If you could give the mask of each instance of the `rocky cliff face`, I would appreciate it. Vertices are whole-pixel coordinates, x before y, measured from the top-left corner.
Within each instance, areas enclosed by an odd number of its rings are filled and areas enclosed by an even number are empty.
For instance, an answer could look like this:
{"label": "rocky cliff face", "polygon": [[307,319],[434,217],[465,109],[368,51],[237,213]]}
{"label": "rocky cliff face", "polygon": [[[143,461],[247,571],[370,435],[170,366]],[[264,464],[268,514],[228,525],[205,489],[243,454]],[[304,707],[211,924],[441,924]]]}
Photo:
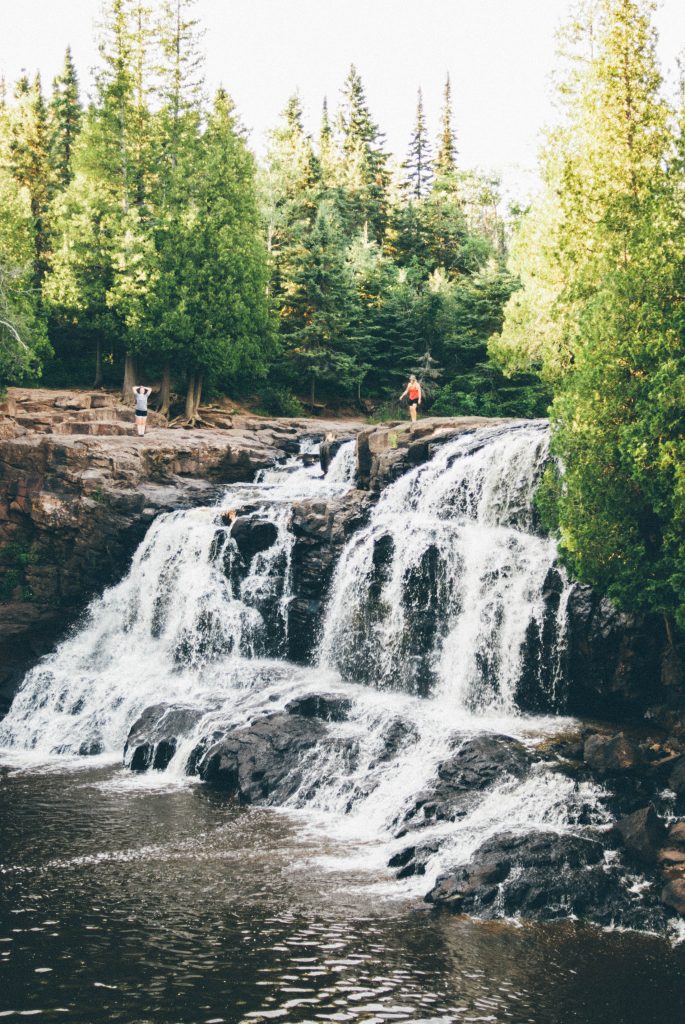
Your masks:
{"label": "rocky cliff face", "polygon": [[[153,429],[140,439],[127,426],[125,434],[54,431],[41,414],[35,430],[30,429],[30,409],[17,418],[5,414],[5,438],[0,440],[0,630],[0,714],[4,711],[25,666],[45,651],[76,617],[90,598],[119,577],[153,518],[161,512],[214,501],[225,484],[253,479],[255,472],[298,450],[302,437],[336,436],[342,426],[316,420],[265,420],[254,417],[232,417],[223,430],[185,430]],[[83,408],[64,411],[82,417]]]}

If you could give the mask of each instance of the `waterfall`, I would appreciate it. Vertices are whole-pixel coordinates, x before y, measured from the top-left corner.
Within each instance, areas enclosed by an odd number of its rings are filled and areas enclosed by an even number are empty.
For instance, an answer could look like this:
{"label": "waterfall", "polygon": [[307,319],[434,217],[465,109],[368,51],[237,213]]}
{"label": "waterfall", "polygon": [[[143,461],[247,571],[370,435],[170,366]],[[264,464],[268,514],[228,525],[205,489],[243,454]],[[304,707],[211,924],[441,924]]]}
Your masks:
{"label": "waterfall", "polygon": [[[132,722],[149,703],[183,701],[205,706],[209,694],[215,700],[230,698],[233,662],[283,654],[293,538],[288,528],[292,502],[317,495],[334,496],[351,488],[354,470],[354,441],[341,446],[325,477],[318,465],[305,465],[296,457],[260,474],[254,484],[236,484],[227,489],[218,506],[163,514],[155,520],[135,554],[128,575],[89,606],[83,623],[49,656],[28,673],[6,718],[0,724],[0,745],[50,753],[120,753]],[[232,535],[231,522],[225,523],[225,511],[266,528],[266,545],[246,560]],[[304,455],[317,451],[315,444],[304,442]]]}
{"label": "waterfall", "polygon": [[[519,694],[537,692],[547,710],[554,709],[563,670],[567,584],[555,564],[555,544],[536,529],[533,496],[549,451],[545,422],[519,422],[466,434],[437,446],[432,458],[385,489],[365,526],[347,540],[333,578],[315,668],[298,667],[284,660],[294,538],[289,529],[293,501],[334,498],[354,487],[355,445],[343,444],[326,474],[296,457],[258,474],[254,483],[230,486],[218,506],[162,515],[151,526],[125,578],[92,603],[82,624],[50,655],[29,672],[0,730],[0,745],[44,754],[103,752],[120,756],[130,727],[145,708],[158,704],[190,710],[189,724],[166,770],[166,778],[184,778],[192,751],[206,739],[285,709],[294,698],[328,689],[345,696],[351,709],[344,721],[327,724],[327,742],[305,751],[297,766],[297,783],[285,802],[292,812],[302,809],[341,836],[362,841],[363,854],[386,864],[423,789],[434,782],[441,764],[473,736],[501,732],[530,745],[566,724],[559,718],[533,718],[519,713]],[[555,775],[544,767],[519,779],[504,773],[495,786],[477,795],[458,821],[436,822],[421,832],[422,841],[435,842],[422,888],[447,864],[465,859],[507,819],[509,829],[573,829],[579,820],[601,820],[598,791]]]}
{"label": "waterfall", "polygon": [[555,563],[555,542],[534,532],[533,496],[548,454],[548,431],[543,421],[523,425],[479,431],[443,445],[431,461],[406,474],[384,491],[368,526],[350,541],[337,568],[322,644],[321,664],[338,669],[345,678],[363,680],[376,686],[445,695],[452,704],[473,710],[514,711],[527,648],[547,642],[547,657],[538,659],[538,685],[550,689],[560,676],[563,651],[567,587],[562,591],[551,639],[543,637],[548,616],[546,585]]}

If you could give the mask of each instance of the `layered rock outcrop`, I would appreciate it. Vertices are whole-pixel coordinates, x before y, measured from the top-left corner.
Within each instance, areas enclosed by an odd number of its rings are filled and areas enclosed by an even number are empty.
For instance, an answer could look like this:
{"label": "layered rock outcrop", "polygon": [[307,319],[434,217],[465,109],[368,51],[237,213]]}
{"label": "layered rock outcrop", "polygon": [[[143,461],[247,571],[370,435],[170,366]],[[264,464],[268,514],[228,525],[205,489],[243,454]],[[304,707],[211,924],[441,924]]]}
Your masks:
{"label": "layered rock outcrop", "polygon": [[[301,439],[355,431],[357,425],[311,420],[269,420],[235,415],[224,429],[182,430],[151,428],[142,439],[133,434],[133,426],[126,426],[126,434],[70,433],[29,428],[30,411],[13,419],[7,402],[6,417],[16,428],[0,441],[0,649],[0,715],[5,710],[19,677],[28,663],[44,652],[77,616],[90,598],[119,577],[152,520],[161,512],[215,501],[225,484],[252,480],[256,471],[298,451]],[[79,396],[69,395],[63,401],[79,404]],[[83,407],[72,411],[83,416]],[[89,393],[83,401],[93,401]]]}

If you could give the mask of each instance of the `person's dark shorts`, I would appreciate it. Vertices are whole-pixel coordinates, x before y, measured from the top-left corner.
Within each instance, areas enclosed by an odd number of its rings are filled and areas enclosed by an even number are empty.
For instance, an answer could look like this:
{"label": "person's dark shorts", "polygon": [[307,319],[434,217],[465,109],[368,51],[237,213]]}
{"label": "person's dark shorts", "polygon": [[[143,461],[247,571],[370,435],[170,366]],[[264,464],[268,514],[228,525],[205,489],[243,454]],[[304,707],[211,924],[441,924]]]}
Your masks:
{"label": "person's dark shorts", "polygon": [[418,398],[409,398],[408,401],[409,406],[417,406],[419,401]]}
{"label": "person's dark shorts", "polygon": [[148,413],[147,414],[147,410],[140,410],[136,409],[135,412],[136,417],[146,417]]}

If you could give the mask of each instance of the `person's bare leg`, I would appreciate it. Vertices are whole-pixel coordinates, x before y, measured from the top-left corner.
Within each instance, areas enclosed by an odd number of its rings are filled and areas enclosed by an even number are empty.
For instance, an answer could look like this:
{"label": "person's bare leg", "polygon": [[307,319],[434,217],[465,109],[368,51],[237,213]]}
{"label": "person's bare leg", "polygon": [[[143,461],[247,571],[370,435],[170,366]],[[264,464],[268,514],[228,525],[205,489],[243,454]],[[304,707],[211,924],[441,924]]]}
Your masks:
{"label": "person's bare leg", "polygon": [[141,427],[141,436],[144,436],[146,429],[147,417],[145,416],[146,417],[141,417],[142,422]]}
{"label": "person's bare leg", "polygon": [[417,413],[416,406],[412,404],[410,407],[410,412],[411,420],[412,422],[416,422]]}

